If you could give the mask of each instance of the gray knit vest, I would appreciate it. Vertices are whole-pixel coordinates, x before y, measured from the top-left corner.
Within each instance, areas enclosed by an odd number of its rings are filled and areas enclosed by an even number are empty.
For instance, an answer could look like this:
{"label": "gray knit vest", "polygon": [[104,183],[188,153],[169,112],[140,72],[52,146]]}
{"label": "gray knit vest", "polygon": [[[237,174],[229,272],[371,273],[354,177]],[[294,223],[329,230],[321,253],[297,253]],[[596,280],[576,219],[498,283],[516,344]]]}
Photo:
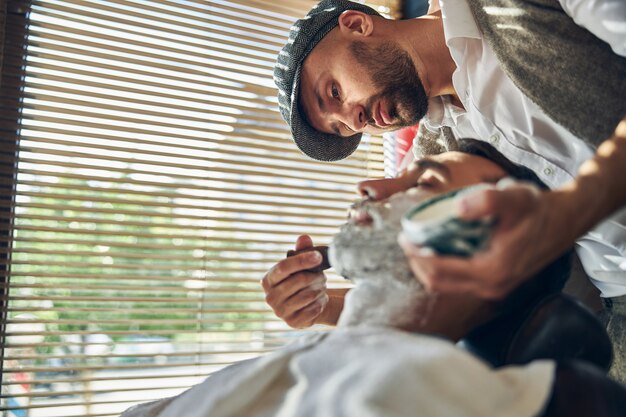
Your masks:
{"label": "gray knit vest", "polygon": [[563,10],[557,0],[467,0],[484,37],[494,51],[503,69],[521,91],[555,121],[594,147],[612,135],[617,124],[626,114],[626,58],[615,54],[609,45],[575,23]]}

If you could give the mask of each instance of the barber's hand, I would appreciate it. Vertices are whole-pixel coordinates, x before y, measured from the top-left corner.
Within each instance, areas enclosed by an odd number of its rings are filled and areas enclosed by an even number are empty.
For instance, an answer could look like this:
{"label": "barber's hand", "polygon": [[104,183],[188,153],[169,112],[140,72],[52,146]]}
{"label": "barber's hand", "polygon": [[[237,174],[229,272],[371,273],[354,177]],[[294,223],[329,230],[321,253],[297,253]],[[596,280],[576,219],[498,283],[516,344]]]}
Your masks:
{"label": "barber's hand", "polygon": [[[261,282],[266,295],[266,301],[278,317],[282,319],[290,326],[296,328],[304,328],[312,326],[324,310],[328,302],[328,296],[326,286],[326,276],[321,272],[304,272],[304,270],[320,265],[322,258],[319,252],[311,251],[288,257],[282,260],[272,267],[264,277]],[[302,235],[296,241],[295,250],[301,250],[314,246],[310,236]]]}
{"label": "barber's hand", "polygon": [[510,181],[507,186],[478,191],[465,197],[459,204],[459,215],[467,220],[490,216],[497,219],[488,247],[468,258],[449,256],[438,256],[428,249],[412,245],[403,234],[399,236],[399,242],[405,253],[416,278],[430,291],[445,293],[467,293],[486,299],[502,299],[525,280],[531,277],[572,246],[577,236],[571,232],[571,208],[562,195],[556,192],[542,192],[534,185]]}

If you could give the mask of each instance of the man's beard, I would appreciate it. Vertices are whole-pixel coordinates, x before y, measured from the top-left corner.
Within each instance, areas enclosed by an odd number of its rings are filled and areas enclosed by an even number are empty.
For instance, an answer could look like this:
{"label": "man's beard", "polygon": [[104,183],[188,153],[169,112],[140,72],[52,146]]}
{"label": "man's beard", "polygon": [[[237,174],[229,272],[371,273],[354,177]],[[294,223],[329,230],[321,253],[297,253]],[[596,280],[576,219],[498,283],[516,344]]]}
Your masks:
{"label": "man's beard", "polygon": [[394,121],[393,127],[397,128],[415,125],[426,114],[428,107],[428,98],[411,57],[408,53],[392,42],[386,42],[376,47],[371,47],[362,41],[354,41],[350,46],[352,54],[359,63],[370,72],[371,79],[375,87],[380,90],[380,93],[370,98],[365,106],[368,118],[368,123],[375,125],[372,115],[372,109],[376,102],[384,98],[390,105],[389,115]]}

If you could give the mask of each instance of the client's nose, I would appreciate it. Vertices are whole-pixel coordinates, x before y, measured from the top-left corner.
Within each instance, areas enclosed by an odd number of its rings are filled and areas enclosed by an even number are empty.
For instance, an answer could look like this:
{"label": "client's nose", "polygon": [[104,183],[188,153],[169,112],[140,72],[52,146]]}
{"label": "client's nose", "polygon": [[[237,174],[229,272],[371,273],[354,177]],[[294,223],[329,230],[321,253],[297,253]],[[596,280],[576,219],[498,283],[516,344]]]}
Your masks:
{"label": "client's nose", "polygon": [[357,191],[361,196],[372,200],[379,201],[386,199],[398,192],[405,191],[406,186],[400,178],[387,178],[383,179],[367,180],[357,184]]}

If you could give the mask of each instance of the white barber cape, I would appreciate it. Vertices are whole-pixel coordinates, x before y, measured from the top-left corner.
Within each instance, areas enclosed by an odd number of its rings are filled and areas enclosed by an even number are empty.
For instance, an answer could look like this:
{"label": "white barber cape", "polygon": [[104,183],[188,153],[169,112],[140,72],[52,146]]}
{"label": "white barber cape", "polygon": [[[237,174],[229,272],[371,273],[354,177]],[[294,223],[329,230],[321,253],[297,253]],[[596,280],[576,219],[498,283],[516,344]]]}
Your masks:
{"label": "white barber cape", "polygon": [[502,417],[533,417],[541,412],[550,394],[555,366],[553,361],[538,361],[526,366],[494,369],[448,341],[430,336],[413,334],[388,328],[361,327],[357,328],[339,328],[331,332],[312,334],[268,355],[229,366],[178,396],[129,408],[121,417],[378,417],[435,416],[480,417],[495,415]]}

